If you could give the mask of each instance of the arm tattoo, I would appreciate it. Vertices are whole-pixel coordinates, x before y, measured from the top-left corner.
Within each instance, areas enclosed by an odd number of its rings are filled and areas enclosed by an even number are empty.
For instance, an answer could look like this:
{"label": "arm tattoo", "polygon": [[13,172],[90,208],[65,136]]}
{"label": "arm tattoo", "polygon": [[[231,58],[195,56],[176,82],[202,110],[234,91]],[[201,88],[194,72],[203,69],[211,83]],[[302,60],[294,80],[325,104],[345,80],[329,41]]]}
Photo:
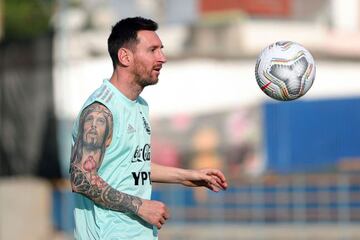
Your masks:
{"label": "arm tattoo", "polygon": [[71,183],[73,191],[83,194],[92,200],[97,204],[110,209],[121,212],[130,212],[137,213],[143,201],[138,197],[123,193],[113,188],[100,177],[97,172],[101,164],[106,148],[110,143],[112,137],[113,123],[112,113],[103,105],[96,102],[84,109],[79,120],[79,127],[77,139],[72,149],[71,158],[70,173]]}

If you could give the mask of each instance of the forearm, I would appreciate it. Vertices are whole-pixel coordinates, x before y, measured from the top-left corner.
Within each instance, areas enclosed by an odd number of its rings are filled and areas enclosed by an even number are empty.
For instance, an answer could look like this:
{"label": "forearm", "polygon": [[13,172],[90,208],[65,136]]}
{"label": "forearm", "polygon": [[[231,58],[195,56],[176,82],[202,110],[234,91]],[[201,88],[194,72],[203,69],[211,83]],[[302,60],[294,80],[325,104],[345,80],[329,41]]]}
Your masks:
{"label": "forearm", "polygon": [[203,186],[208,188],[213,191],[219,191],[220,189],[225,190],[227,187],[227,183],[225,177],[221,171],[217,169],[210,169],[192,170],[170,167],[160,165],[153,163],[151,165],[151,179],[153,182],[168,183],[178,183],[190,187],[201,187]]}
{"label": "forearm", "polygon": [[99,205],[109,209],[121,212],[131,212],[137,214],[139,209],[142,204],[142,199],[138,197],[123,193],[113,188],[95,173],[87,172],[75,165],[71,165],[71,183],[73,191],[84,195]]}
{"label": "forearm", "polygon": [[184,181],[186,181],[187,177],[190,173],[190,170],[183,169],[179,168],[171,167],[160,165],[153,163],[151,163],[151,181],[153,182],[166,183],[176,183],[183,184]]}

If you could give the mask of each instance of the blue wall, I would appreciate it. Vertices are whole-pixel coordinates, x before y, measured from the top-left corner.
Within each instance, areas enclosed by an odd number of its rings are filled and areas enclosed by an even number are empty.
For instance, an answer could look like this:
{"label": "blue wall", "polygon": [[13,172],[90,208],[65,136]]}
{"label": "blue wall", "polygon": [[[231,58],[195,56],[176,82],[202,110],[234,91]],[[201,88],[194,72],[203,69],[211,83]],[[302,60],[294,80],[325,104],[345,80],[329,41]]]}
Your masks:
{"label": "blue wall", "polygon": [[263,120],[264,138],[264,144],[268,170],[273,172],[282,173],[310,172],[319,171],[330,171],[335,169],[338,162],[342,159],[356,157],[360,159],[360,98],[353,98],[351,99],[343,99],[307,101],[298,100],[290,102],[273,102],[264,104],[264,116]]}

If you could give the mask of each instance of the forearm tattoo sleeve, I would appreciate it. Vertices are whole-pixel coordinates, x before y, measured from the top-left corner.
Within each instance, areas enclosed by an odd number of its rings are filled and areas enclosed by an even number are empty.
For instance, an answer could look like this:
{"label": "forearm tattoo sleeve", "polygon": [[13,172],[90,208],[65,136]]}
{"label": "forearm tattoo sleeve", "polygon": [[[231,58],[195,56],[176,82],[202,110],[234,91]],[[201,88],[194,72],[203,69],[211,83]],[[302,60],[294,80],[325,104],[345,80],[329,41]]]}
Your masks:
{"label": "forearm tattoo sleeve", "polygon": [[97,204],[110,209],[121,212],[130,212],[137,213],[143,201],[138,197],[123,193],[113,188],[100,177],[97,172],[101,164],[106,148],[111,142],[113,126],[113,120],[111,112],[103,105],[99,103],[93,103],[82,111],[79,121],[79,128],[76,141],[72,149],[70,169],[70,178],[73,191],[85,195]]}

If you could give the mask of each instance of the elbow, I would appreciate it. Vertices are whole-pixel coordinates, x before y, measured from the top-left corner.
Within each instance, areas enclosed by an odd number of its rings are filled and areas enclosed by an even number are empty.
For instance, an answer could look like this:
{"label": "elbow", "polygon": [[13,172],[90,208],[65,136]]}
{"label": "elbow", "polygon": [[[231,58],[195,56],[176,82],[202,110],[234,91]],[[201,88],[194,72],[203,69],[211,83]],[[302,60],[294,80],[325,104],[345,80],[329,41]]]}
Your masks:
{"label": "elbow", "polygon": [[71,191],[75,193],[78,192],[77,189],[72,181],[71,182]]}
{"label": "elbow", "polygon": [[87,195],[93,186],[92,185],[88,178],[90,178],[89,177],[86,172],[84,172],[80,169],[75,166],[73,166],[70,170],[70,180],[71,188],[72,192],[79,193]]}
{"label": "elbow", "polygon": [[76,183],[75,185],[74,180],[71,176],[70,181],[71,191],[74,192],[79,192],[77,191],[78,189],[76,187]]}

